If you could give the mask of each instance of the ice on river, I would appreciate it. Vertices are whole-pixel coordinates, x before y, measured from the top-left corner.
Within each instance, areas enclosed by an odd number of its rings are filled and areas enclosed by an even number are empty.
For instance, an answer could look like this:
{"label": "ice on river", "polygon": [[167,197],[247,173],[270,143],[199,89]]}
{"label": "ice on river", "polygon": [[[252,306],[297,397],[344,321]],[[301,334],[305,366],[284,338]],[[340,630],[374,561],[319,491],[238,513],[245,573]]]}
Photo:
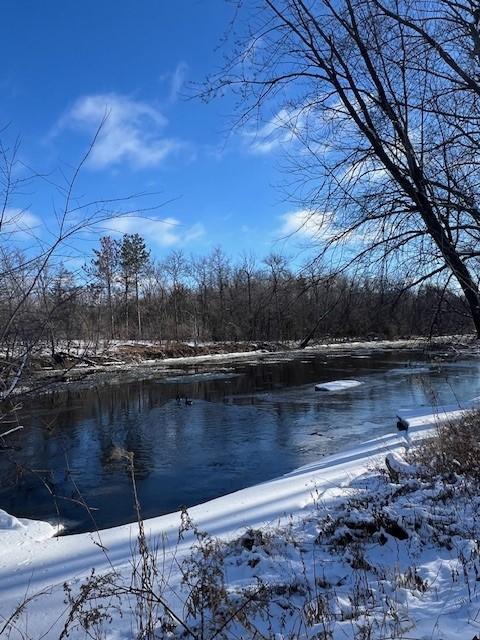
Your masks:
{"label": "ice on river", "polygon": [[387,374],[396,375],[417,375],[428,374],[432,371],[430,367],[420,366],[415,366],[411,367],[402,367],[390,369]]}
{"label": "ice on river", "polygon": [[213,372],[200,372],[191,374],[187,374],[175,376],[169,376],[158,380],[157,382],[163,384],[171,383],[182,384],[187,384],[197,382],[203,382],[221,380],[227,380],[241,376],[243,374],[236,372],[228,372],[217,371]]}
{"label": "ice on river", "polygon": [[315,390],[320,391],[330,391],[335,392],[347,390],[352,388],[357,387],[363,384],[363,382],[355,380],[337,380],[332,382],[320,383],[315,385]]}

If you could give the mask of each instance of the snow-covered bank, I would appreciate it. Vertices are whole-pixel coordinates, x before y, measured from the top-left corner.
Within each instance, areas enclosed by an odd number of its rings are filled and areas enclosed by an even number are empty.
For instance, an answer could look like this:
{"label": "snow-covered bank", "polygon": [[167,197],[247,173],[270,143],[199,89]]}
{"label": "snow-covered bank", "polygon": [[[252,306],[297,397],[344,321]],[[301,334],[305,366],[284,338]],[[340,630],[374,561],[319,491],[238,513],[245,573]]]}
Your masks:
{"label": "snow-covered bank", "polygon": [[426,427],[424,425],[434,424],[438,424],[459,419],[463,417],[467,411],[480,410],[480,397],[476,397],[464,403],[462,407],[455,405],[438,406],[434,408],[425,407],[421,408],[405,410],[399,410],[397,416],[404,425],[410,429],[410,433],[417,433]]}
{"label": "snow-covered bank", "polygon": [[[458,569],[455,555],[443,549],[439,552],[431,545],[420,548],[423,539],[411,537],[412,547],[401,547],[399,539],[387,530],[385,543],[378,535],[366,544],[362,575],[351,572],[354,568],[349,553],[340,558],[335,548],[342,536],[359,524],[371,527],[375,504],[368,501],[354,508],[347,500],[360,491],[364,499],[372,489],[384,498],[396,489],[371,469],[374,462],[383,460],[387,453],[402,453],[407,440],[400,434],[392,434],[366,442],[354,449],[330,456],[279,478],[200,505],[188,511],[199,529],[231,541],[223,550],[229,585],[234,589],[259,577],[271,583],[279,579],[294,586],[310,579],[316,553],[321,560],[322,584],[331,586],[338,597],[330,610],[332,630],[337,625],[339,635],[325,637],[362,637],[353,633],[362,622],[361,600],[373,586],[360,595],[357,579],[368,581],[366,565],[385,565],[385,576],[378,600],[391,601],[387,608],[378,610],[379,618],[395,604],[393,615],[407,616],[400,624],[402,629],[420,629],[430,637],[452,638],[463,632],[473,633],[475,622],[468,623],[469,605],[461,602],[468,588],[458,582],[448,583],[448,572]],[[0,556],[0,616],[7,618],[26,594],[45,593],[28,606],[28,628],[36,630],[30,637],[58,638],[66,615],[62,583],[69,581],[75,586],[95,567],[97,575],[113,569],[127,575],[131,572],[132,541],[138,532],[135,524],[95,533],[55,538],[40,543],[33,540],[19,540]],[[178,541],[179,513],[146,520],[145,527],[148,536],[163,536],[162,563],[168,568],[169,580],[166,598],[181,593],[181,564],[191,551],[192,537],[190,533]],[[406,513],[421,520],[433,491],[409,481],[404,485],[410,493],[399,504],[400,512],[390,509],[387,522],[397,522]],[[415,438],[430,431],[437,416],[435,412],[417,419],[408,436]],[[317,542],[320,514],[325,514],[337,526],[325,534],[325,543]],[[236,541],[246,529],[252,530],[263,526],[262,544],[252,533],[248,542]],[[415,554],[419,580],[415,588],[415,576],[405,577],[407,564]],[[318,612],[311,619],[311,630],[302,627],[302,636],[319,633]],[[128,637],[128,623],[113,622],[116,637]],[[446,597],[452,614],[446,626],[439,623]],[[437,575],[437,587],[434,594],[422,589],[432,579]],[[401,637],[388,635],[391,630],[384,619],[384,635],[375,634],[370,637]],[[391,576],[386,569],[392,565],[399,566],[397,574]],[[359,600],[353,603],[348,597],[355,587]],[[19,630],[26,621],[21,618],[15,624]],[[298,542],[290,546],[286,542],[289,536]],[[283,633],[279,621],[274,632]],[[392,586],[394,578],[404,583]],[[409,579],[417,593],[412,595]],[[296,591],[290,598],[300,597]]]}
{"label": "snow-covered bank", "polygon": [[23,546],[33,545],[51,538],[59,533],[60,529],[46,522],[26,519],[19,519],[11,515],[0,509],[0,555],[10,553],[11,551]]}

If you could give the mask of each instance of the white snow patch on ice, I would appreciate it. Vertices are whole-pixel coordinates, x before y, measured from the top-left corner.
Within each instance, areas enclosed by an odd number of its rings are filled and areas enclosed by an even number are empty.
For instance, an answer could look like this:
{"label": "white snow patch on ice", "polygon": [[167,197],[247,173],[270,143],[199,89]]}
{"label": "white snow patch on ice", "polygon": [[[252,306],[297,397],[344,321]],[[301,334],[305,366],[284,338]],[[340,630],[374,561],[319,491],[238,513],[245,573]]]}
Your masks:
{"label": "white snow patch on ice", "polygon": [[357,387],[363,384],[363,382],[355,380],[338,380],[325,383],[320,383],[315,385],[315,389],[318,390],[333,391],[333,392],[346,390],[352,388]]}

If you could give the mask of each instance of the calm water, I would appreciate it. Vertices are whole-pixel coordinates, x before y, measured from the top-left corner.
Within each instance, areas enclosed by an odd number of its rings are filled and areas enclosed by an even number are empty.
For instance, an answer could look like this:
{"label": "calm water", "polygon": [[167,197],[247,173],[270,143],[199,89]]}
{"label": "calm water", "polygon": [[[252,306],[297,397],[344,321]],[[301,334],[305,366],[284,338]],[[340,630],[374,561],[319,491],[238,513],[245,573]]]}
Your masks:
{"label": "calm water", "polygon": [[[127,466],[116,454],[118,448],[133,452],[138,491],[145,518],[170,512],[184,505],[189,506],[277,476],[325,455],[395,429],[395,413],[399,408],[460,402],[480,394],[480,361],[474,360],[455,362],[429,361],[425,355],[408,352],[364,352],[354,355],[306,355],[294,360],[276,360],[270,355],[265,362],[245,362],[226,368],[181,369],[168,373],[164,379],[145,380],[45,396],[26,408],[22,420],[26,428],[10,442],[20,448],[14,452],[0,452],[0,507],[16,515],[65,523],[69,532],[93,530],[92,516],[100,529],[133,520],[131,483]],[[341,393],[315,392],[313,383],[346,378],[362,381],[363,385]],[[190,406],[176,400],[177,394],[194,400]],[[90,513],[78,503],[79,493],[92,509]]]}

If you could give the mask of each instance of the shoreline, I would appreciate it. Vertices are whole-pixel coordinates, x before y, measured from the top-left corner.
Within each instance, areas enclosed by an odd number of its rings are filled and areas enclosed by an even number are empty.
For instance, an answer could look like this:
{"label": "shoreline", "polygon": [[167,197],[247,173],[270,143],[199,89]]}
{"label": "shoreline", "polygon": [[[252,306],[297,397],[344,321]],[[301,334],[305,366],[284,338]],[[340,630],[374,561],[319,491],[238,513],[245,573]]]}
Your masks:
{"label": "shoreline", "polygon": [[[367,351],[413,351],[428,350],[445,358],[466,357],[478,355],[480,346],[474,336],[441,336],[430,339],[422,337],[392,340],[356,340],[340,342],[318,342],[301,349],[294,345],[279,345],[279,343],[258,343],[264,348],[255,348],[256,343],[248,343],[252,348],[244,351],[235,350],[184,356],[161,358],[144,358],[120,361],[117,354],[119,347],[143,347],[154,344],[129,341],[121,342],[107,354],[100,352],[98,357],[112,357],[106,364],[89,365],[81,362],[81,356],[75,356],[80,360],[77,364],[65,369],[45,368],[32,372],[15,395],[39,395],[55,391],[78,390],[103,385],[110,385],[163,376],[170,373],[177,367],[197,366],[205,367],[206,372],[217,366],[253,361],[258,363],[282,360],[292,360],[307,354],[345,354],[350,352],[354,355]],[[238,347],[247,343],[231,343]],[[211,345],[218,350],[217,345]]]}

